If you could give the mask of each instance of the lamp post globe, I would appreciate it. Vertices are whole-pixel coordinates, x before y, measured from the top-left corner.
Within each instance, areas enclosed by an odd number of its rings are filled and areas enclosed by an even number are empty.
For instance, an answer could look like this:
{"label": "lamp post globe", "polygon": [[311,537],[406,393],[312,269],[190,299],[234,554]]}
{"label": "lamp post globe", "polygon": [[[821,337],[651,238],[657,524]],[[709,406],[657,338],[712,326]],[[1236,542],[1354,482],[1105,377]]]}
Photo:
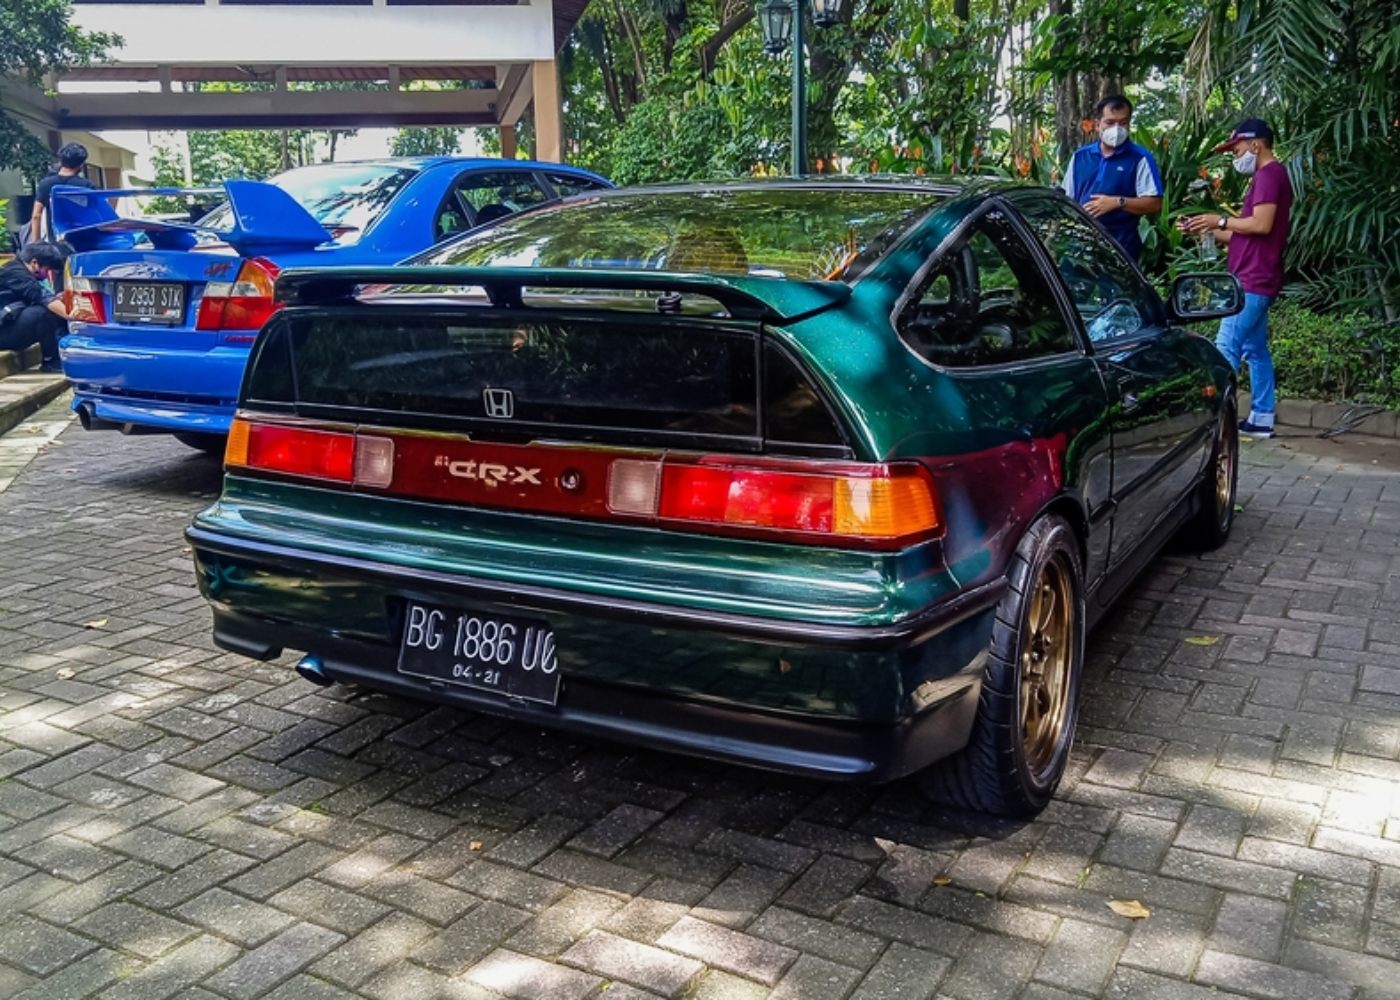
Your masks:
{"label": "lamp post globe", "polygon": [[840,11],[842,0],[812,0],[813,14],[813,22],[818,27],[830,27],[840,23]]}
{"label": "lamp post globe", "polygon": [[763,34],[765,52],[774,55],[781,54],[787,47],[791,38],[795,13],[794,5],[786,0],[765,0],[756,8]]}

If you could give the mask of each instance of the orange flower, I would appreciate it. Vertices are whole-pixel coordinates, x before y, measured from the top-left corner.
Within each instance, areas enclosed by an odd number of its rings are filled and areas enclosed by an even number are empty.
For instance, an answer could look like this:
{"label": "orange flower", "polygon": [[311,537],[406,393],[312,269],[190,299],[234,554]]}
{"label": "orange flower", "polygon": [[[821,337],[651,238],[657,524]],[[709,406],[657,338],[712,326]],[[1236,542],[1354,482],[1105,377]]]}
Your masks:
{"label": "orange flower", "polygon": [[1203,179],[1209,179],[1209,172],[1206,166],[1202,166],[1198,168],[1198,176]]}
{"label": "orange flower", "polygon": [[1038,140],[1032,138],[1031,143],[1031,150],[1033,157],[1038,159],[1041,157],[1043,148]]}
{"label": "orange flower", "polygon": [[923,158],[922,148],[919,146],[915,146],[913,150],[914,158],[919,159]]}
{"label": "orange flower", "polygon": [[1021,177],[1028,177],[1031,171],[1032,162],[1027,158],[1018,153],[1015,156],[1015,164],[1017,172]]}
{"label": "orange flower", "polygon": [[915,175],[924,175],[926,171],[924,166],[920,165],[915,168]]}
{"label": "orange flower", "polygon": [[870,167],[871,174],[878,173],[879,169],[879,165],[878,160],[872,160]]}
{"label": "orange flower", "polygon": [[972,156],[979,159],[982,154],[980,145],[975,145],[972,149]]}
{"label": "orange flower", "polygon": [[1084,118],[1081,122],[1081,129],[1084,135],[1090,135],[1094,130],[1094,123],[1092,119],[1088,118]]}
{"label": "orange flower", "polygon": [[816,173],[823,173],[825,168],[825,160],[819,157],[815,163]]}

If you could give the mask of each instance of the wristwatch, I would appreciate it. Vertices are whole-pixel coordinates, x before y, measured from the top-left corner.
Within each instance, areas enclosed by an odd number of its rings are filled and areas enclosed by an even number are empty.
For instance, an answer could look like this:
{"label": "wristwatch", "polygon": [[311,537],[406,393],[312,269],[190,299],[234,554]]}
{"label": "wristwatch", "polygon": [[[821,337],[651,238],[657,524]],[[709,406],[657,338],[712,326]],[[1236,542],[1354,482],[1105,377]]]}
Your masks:
{"label": "wristwatch", "polygon": [[1117,197],[1117,208],[1123,208],[1126,202],[1126,198],[1121,195]]}
{"label": "wristwatch", "polygon": [[1227,229],[1228,217],[1222,215],[1219,219],[1217,226],[1218,229],[1223,231]]}

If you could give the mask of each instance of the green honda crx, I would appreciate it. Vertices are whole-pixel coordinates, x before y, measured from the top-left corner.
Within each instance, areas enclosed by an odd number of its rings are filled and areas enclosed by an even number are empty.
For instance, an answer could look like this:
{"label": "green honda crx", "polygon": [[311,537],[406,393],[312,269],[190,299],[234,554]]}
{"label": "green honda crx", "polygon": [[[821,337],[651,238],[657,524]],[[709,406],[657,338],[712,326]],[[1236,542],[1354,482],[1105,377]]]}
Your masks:
{"label": "green honda crx", "polygon": [[223,495],[187,531],[219,646],[261,659],[300,650],[299,674],[318,683],[344,682],[660,749],[812,776],[883,781],[917,773],[929,793],[975,809],[1022,816],[1046,805],[1064,770],[1075,727],[1086,631],[1173,535],[1186,531],[1205,547],[1222,544],[1231,528],[1237,461],[1235,377],[1213,344],[1178,325],[1237,311],[1242,295],[1228,274],[1185,276],[1165,303],[1098,225],[1059,193],[1024,186],[840,179],[654,188],[591,194],[523,214],[396,268],[286,271],[277,282],[283,306],[256,341],[228,447]]}

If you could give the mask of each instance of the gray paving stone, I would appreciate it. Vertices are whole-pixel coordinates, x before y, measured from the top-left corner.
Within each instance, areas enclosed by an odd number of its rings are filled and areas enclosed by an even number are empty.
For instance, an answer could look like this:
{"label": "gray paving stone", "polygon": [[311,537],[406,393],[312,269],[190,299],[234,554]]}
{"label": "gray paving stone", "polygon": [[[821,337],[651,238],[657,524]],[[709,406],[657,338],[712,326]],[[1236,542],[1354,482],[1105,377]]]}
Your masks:
{"label": "gray paving stone", "polygon": [[1315,998],[1319,1000],[1349,1000],[1353,994],[1353,988],[1347,984],[1330,980],[1317,974],[1214,951],[1207,951],[1202,956],[1194,977],[1196,982],[1252,994],[1277,1000],[1291,1000],[1295,998]]}
{"label": "gray paving stone", "polygon": [[64,930],[23,915],[15,915],[0,923],[0,954],[7,963],[32,973],[46,975],[69,964],[95,947],[94,943]]}
{"label": "gray paving stone", "polygon": [[[671,987],[666,968],[696,969],[678,988],[690,1000],[926,993],[954,1000],[1064,1000],[1068,996],[1217,998],[1241,989],[1257,999],[1311,992],[1320,979],[1354,988],[1351,1000],[1400,996],[1400,762],[1389,675],[1400,653],[1400,489],[1368,466],[1336,470],[1287,440],[1251,446],[1245,457],[1239,537],[1219,554],[1165,553],[1091,639],[1083,728],[1059,797],[1037,820],[1018,827],[927,805],[912,787],[842,788],[648,753],[367,692],[310,688],[281,663],[261,664],[212,649],[178,532],[219,487],[219,469],[157,439],[123,439],[121,450],[73,433],[0,493],[0,755],[0,934],[41,927],[47,944],[81,941],[86,953],[41,974],[0,950],[0,995],[213,998],[228,969],[302,924],[348,939],[259,989],[275,1000],[532,996],[638,997]],[[1141,898],[1153,915],[1131,923],[1107,910],[1108,898]],[[62,532],[30,530],[29,504],[54,513]],[[707,952],[687,955],[665,943],[688,934],[705,938]],[[91,457],[81,478],[61,474],[74,455]],[[414,955],[438,940],[439,968]],[[1222,637],[1214,647],[1183,643],[1197,633]],[[75,552],[112,552],[110,560],[72,560]],[[112,619],[104,629],[77,628],[97,616]]]}
{"label": "gray paving stone", "polygon": [[624,905],[618,899],[602,893],[579,889],[571,892],[558,902],[530,920],[507,942],[510,950],[521,951],[540,957],[552,957],[561,953],[581,937],[606,920]]}
{"label": "gray paving stone", "polygon": [[1098,993],[1110,976],[1127,941],[1127,934],[1095,925],[1064,919],[1047,946],[1034,974],[1035,979],[1092,994]]}
{"label": "gray paving stone", "polygon": [[100,993],[101,1000],[159,1000],[179,994],[188,995],[191,987],[215,970],[233,960],[239,953],[237,947],[212,936],[205,936],[189,942],[154,963],[143,968]]}
{"label": "gray paving stone", "polygon": [[4,972],[0,970],[0,995],[12,997],[16,1000],[69,1000],[90,995],[110,984],[135,974],[143,965],[140,959],[108,950],[99,950],[91,952],[57,972],[41,980],[32,980],[27,990],[17,983],[6,984]]}
{"label": "gray paving stone", "polygon": [[1217,916],[1213,933],[1209,940],[1209,946],[1219,951],[1267,961],[1276,961],[1279,956],[1288,919],[1288,907],[1286,903],[1254,896],[1230,893],[1226,895]]}
{"label": "gray paving stone", "polygon": [[960,1000],[994,1000],[1016,996],[1031,977],[1042,954],[1041,947],[1026,941],[979,933],[969,942],[941,984],[941,991]]}
{"label": "gray paving stone", "polygon": [[86,915],[73,924],[74,929],[115,949],[128,951],[148,960],[153,960],[180,943],[197,935],[198,929],[145,908],[126,903],[110,903]]}
{"label": "gray paving stone", "polygon": [[530,919],[529,912],[494,902],[486,902],[457,921],[436,933],[421,944],[413,953],[413,960],[449,975],[458,974],[493,951],[517,929]]}
{"label": "gray paving stone", "polygon": [[433,928],[424,922],[400,913],[391,913],[382,920],[343,944],[311,966],[311,974],[355,988],[385,968],[407,958],[422,941],[433,933]]}
{"label": "gray paving stone", "polygon": [[740,927],[748,923],[771,904],[791,881],[792,877],[786,873],[763,867],[741,864],[695,906],[694,915],[700,919],[730,927]]}
{"label": "gray paving stone", "polygon": [[861,973],[857,970],[809,955],[803,955],[794,964],[770,995],[770,1000],[805,1000],[816,997],[840,1000],[849,995],[861,978]]}
{"label": "gray paving stone", "polygon": [[594,990],[601,982],[596,976],[542,961],[531,957],[500,950],[493,953],[471,968],[467,975],[470,980],[495,992],[520,1000],[534,1000],[539,997],[559,998],[559,1000],[580,1000]]}
{"label": "gray paving stone", "polygon": [[699,959],[710,965],[774,986],[787,968],[799,956],[793,950],[766,940],[698,920],[688,916],[683,918],[658,940],[658,945]]}
{"label": "gray paving stone", "polygon": [[854,996],[860,1000],[924,1000],[934,996],[941,981],[952,963],[948,958],[895,943],[891,945],[874,967],[861,982]]}
{"label": "gray paving stone", "polygon": [[344,890],[313,878],[303,880],[269,898],[268,904],[304,920],[320,924],[346,935],[356,934],[389,912],[390,907],[356,893]]}
{"label": "gray paving stone", "polygon": [[701,962],[599,930],[593,930],[570,947],[562,956],[562,961],[585,969],[609,980],[615,979],[630,983],[664,996],[672,997],[679,996],[704,968]]}
{"label": "gray paving stone", "polygon": [[226,890],[215,888],[203,893],[173,910],[183,919],[202,926],[246,948],[255,947],[292,923],[294,918],[281,911]]}
{"label": "gray paving stone", "polygon": [[241,957],[208,980],[209,987],[238,1000],[250,1000],[263,995],[345,940],[344,936],[323,927],[303,923],[295,925]]}
{"label": "gray paving stone", "polygon": [[857,896],[846,905],[836,919],[840,922],[880,937],[898,940],[913,946],[952,956],[958,954],[965,940],[970,936],[967,928],[923,913],[898,907],[862,896]]}

